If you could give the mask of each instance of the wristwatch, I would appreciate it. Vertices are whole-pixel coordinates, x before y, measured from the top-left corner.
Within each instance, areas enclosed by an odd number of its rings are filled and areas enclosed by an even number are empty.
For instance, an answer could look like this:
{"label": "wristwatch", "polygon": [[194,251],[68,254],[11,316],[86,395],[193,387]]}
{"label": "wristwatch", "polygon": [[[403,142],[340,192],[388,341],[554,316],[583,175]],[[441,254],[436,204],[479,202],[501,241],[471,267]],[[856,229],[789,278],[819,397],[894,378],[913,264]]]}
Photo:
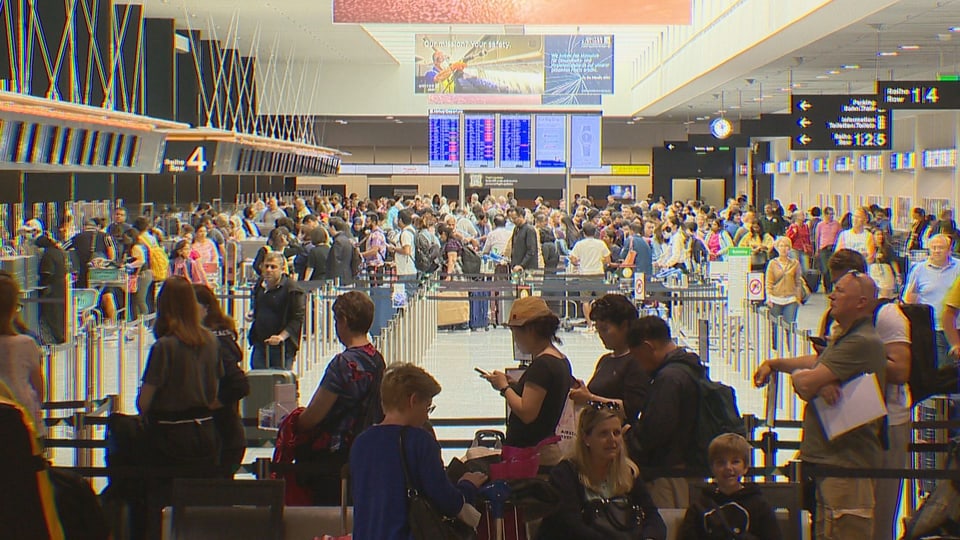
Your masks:
{"label": "wristwatch", "polygon": [[505,392],[511,388],[509,384],[500,389],[499,391],[500,395],[504,397],[505,397]]}

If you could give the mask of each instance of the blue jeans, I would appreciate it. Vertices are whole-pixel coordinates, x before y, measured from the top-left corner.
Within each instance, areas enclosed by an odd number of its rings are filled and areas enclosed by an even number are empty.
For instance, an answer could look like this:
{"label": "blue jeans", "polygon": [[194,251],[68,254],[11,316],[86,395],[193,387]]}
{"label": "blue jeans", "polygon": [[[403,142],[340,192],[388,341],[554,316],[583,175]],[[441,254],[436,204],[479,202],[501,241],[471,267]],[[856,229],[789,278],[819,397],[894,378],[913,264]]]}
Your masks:
{"label": "blue jeans", "polygon": [[[792,302],[792,303],[784,305],[773,304],[769,309],[771,316],[776,318],[780,318],[784,324],[788,324],[795,323],[797,318],[799,306],[799,302]],[[777,347],[777,340],[778,332],[774,329],[772,337],[772,343],[774,347]]]}
{"label": "blue jeans", "polygon": [[780,305],[774,304],[769,308],[771,316],[781,318],[783,322],[788,324],[796,322],[798,314],[799,304],[798,302],[793,302],[786,305]]}
{"label": "blue jeans", "polygon": [[[296,352],[293,348],[287,347],[283,344],[276,346],[270,346],[263,344],[254,344],[250,360],[252,369],[274,369],[291,370]],[[267,361],[269,357],[269,366]]]}

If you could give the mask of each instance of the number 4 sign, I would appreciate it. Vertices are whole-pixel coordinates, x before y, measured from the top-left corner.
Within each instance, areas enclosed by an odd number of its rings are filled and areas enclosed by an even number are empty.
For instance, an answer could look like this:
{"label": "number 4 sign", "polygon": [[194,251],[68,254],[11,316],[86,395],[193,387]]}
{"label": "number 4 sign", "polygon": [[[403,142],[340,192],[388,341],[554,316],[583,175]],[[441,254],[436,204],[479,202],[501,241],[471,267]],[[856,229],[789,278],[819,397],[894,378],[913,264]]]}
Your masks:
{"label": "number 4 sign", "polygon": [[197,146],[193,151],[187,160],[186,164],[188,168],[194,168],[199,174],[206,170],[208,163],[206,159],[204,146]]}

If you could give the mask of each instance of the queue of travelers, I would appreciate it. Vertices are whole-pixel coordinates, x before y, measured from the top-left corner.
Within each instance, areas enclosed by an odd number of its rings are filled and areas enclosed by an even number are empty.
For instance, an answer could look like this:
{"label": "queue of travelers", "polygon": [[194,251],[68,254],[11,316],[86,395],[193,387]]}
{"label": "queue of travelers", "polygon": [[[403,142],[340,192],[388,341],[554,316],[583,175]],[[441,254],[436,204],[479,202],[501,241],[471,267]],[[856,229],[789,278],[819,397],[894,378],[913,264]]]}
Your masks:
{"label": "queue of travelers", "polygon": [[[960,264],[952,255],[956,230],[946,213],[932,226],[918,211],[906,245],[929,250],[927,260],[906,270],[890,244],[888,211],[863,208],[838,223],[831,207],[787,215],[777,202],[766,204],[761,219],[740,200],[719,211],[703,205],[646,201],[630,206],[612,200],[603,211],[581,197],[569,215],[541,201],[533,213],[504,198],[475,200],[463,209],[440,198],[374,202],[333,197],[285,206],[274,199],[244,210],[242,221],[211,219],[201,210],[195,226],[181,227],[169,277],[154,280],[152,262],[163,234],[142,217],[125,229],[121,211],[107,230],[94,223],[74,237],[73,248],[89,259],[123,257],[138,286],[130,307],[141,316],[153,310],[149,289],[157,282],[155,335],[136,405],[146,420],[144,465],[183,467],[199,476],[232,475],[242,459],[244,444],[237,403],[247,391],[235,321],[223,313],[200,273],[224,260],[224,242],[272,226],[265,247],[257,253],[253,309],[244,315],[250,320],[251,367],[291,369],[305,317],[301,281],[335,277],[349,287],[361,267],[380,280],[387,264],[415,288],[418,274],[434,271],[451,280],[462,274],[463,247],[504,257],[511,272],[546,269],[545,241],[569,262],[568,272],[586,276],[600,274],[631,252],[638,270],[692,269],[704,260],[723,260],[730,246],[750,247],[752,268],[765,272],[769,310],[788,320],[795,320],[811,265],[817,266],[831,301],[823,334],[831,339],[813,356],[769,359],[753,376],[759,387],[775,372],[787,373],[802,400],[836,402],[840,385],[864,373],[876,375],[889,412],[885,426],[868,424],[829,441],[811,405],[805,410],[801,459],[812,464],[857,468],[906,466],[910,415],[905,390],[910,364],[910,324],[895,305],[880,302],[893,296],[934,307],[938,362],[955,363],[960,346],[955,317],[960,306]],[[522,448],[536,447],[562,502],[543,522],[540,538],[605,538],[601,523],[592,519],[609,503],[632,512],[638,538],[666,538],[658,508],[688,508],[681,538],[723,538],[730,527],[758,538],[781,538],[774,516],[756,486],[741,482],[750,464],[749,443],[731,433],[711,442],[708,459],[715,482],[702,493],[690,493],[686,479],[697,419],[697,381],[706,371],[698,355],[675,345],[668,323],[657,317],[641,317],[633,303],[622,295],[603,295],[583,307],[608,353],[599,359],[589,383],[576,378],[558,336],[560,317],[538,296],[515,300],[505,320],[518,349],[533,359],[518,381],[497,370],[483,376],[509,407],[505,444]],[[445,476],[435,436],[426,428],[440,384],[422,368],[407,364],[387,366],[368,339],[375,309],[368,295],[348,290],[333,305],[337,336],[346,349],[332,359],[310,404],[288,416],[277,442],[278,459],[337,468],[350,463],[357,538],[410,538],[410,524],[402,508],[412,486],[443,514],[476,526],[479,489],[489,480],[484,473],[466,473],[453,481]],[[890,538],[903,486],[901,480],[824,479],[816,482],[816,530],[819,538]],[[0,378],[36,420],[44,394],[39,350],[18,321],[19,290],[15,281],[0,274],[0,334],[10,342],[0,366]],[[314,505],[340,502],[340,485],[325,477],[288,477]],[[564,453],[553,438],[568,399],[581,406],[572,453]],[[144,528],[152,529],[170,486],[152,491]],[[123,241],[122,255],[113,254],[115,237]],[[35,244],[53,250],[49,240]]]}

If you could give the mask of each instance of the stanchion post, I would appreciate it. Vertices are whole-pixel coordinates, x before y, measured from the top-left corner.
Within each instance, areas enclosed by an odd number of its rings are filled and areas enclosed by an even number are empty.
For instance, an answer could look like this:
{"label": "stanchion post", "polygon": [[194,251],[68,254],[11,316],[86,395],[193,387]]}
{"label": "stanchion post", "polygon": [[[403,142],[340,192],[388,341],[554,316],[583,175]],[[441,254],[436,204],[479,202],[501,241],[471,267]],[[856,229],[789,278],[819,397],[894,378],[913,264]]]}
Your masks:
{"label": "stanchion post", "polygon": [[265,480],[270,478],[270,464],[271,462],[269,458],[261,458],[263,457],[255,459],[253,475],[259,480]]}
{"label": "stanchion post", "polygon": [[710,327],[710,321],[706,319],[700,319],[698,322],[698,344],[700,357],[703,364],[710,365],[710,353],[709,349]]}

